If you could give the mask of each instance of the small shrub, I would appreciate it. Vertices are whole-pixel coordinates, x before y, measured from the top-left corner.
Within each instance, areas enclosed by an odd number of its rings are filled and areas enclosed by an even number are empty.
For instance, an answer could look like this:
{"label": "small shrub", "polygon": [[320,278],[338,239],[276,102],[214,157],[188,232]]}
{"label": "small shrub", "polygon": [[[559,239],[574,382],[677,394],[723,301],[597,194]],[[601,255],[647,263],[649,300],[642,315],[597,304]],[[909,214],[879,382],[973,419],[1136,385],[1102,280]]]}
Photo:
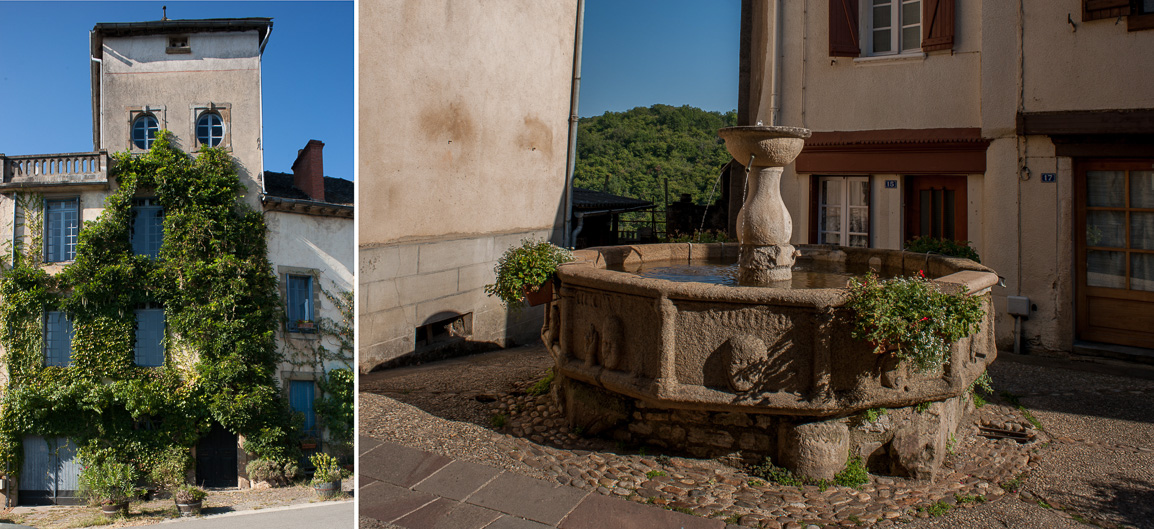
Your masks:
{"label": "small shrub", "polygon": [[207,495],[203,489],[192,485],[184,485],[177,488],[173,491],[173,497],[176,503],[181,504],[191,504],[203,501]]}
{"label": "small shrub", "polygon": [[757,479],[751,479],[749,480],[748,480],[747,484],[752,487],[761,487],[765,485],[765,482],[761,480]]}
{"label": "small shrub", "polygon": [[491,426],[495,428],[502,428],[506,425],[507,421],[506,416],[502,413],[498,412],[493,414],[490,420]]}
{"label": "small shrub", "polygon": [[957,241],[950,239],[927,237],[916,237],[905,244],[905,250],[918,253],[930,253],[953,257],[959,257],[969,259],[980,264],[979,254],[973,248],[969,246],[969,241]]}
{"label": "small shrub", "polygon": [[933,401],[928,401],[917,404],[914,410],[919,413],[923,413],[929,409]]}
{"label": "small shrub", "polygon": [[140,476],[132,465],[107,459],[100,462],[85,465],[79,474],[79,485],[81,493],[93,505],[108,505],[119,504],[141,496],[145,491],[141,488],[136,486]]}
{"label": "small shrub", "polygon": [[543,395],[548,392],[555,377],[555,374],[552,368],[549,368],[544,377],[527,390],[528,395],[538,396]]}
{"label": "small shrub", "polygon": [[951,506],[943,501],[939,501],[924,508],[918,508],[926,512],[932,517],[939,517],[945,515],[950,510]]}
{"label": "small shrub", "polygon": [[885,408],[872,408],[864,411],[862,417],[865,422],[873,422],[877,421],[880,417],[885,416],[889,411]]}
{"label": "small shrub", "polygon": [[986,499],[984,495],[975,495],[955,494],[955,498],[958,503],[964,505],[969,504],[973,504],[984,503]]}
{"label": "small shrub", "polygon": [[339,460],[332,456],[324,453],[318,453],[311,456],[309,459],[315,469],[311,484],[315,486],[320,484],[338,481],[350,475],[345,469],[340,466]]}
{"label": "small shrub", "polygon": [[752,468],[750,473],[767,481],[787,486],[800,486],[804,485],[804,481],[787,469],[774,465],[769,457],[766,457],[763,463]]}
{"label": "small shrub", "polygon": [[246,471],[251,481],[256,482],[268,482],[271,486],[276,487],[288,485],[295,479],[299,471],[298,466],[293,461],[283,460],[266,459],[262,458],[251,461],[246,465]]}
{"label": "small shrub", "polygon": [[1000,487],[1006,491],[1012,493],[1018,492],[1021,488],[1023,481],[1024,475],[1019,475],[1014,478],[1000,484]]}
{"label": "small shrub", "polygon": [[485,286],[485,291],[488,295],[498,297],[513,312],[521,310],[526,289],[534,290],[550,279],[556,271],[558,265],[575,259],[570,251],[543,240],[526,239],[521,241],[521,245],[509,248],[499,259],[494,269],[497,282]]}
{"label": "small shrub", "polygon": [[186,473],[192,462],[191,456],[185,449],[178,447],[172,447],[163,453],[151,471],[149,476],[152,483],[160,489],[172,491],[185,483]]}
{"label": "small shrub", "polygon": [[659,470],[652,470],[646,473],[646,477],[651,480],[657,477],[665,476],[666,472]]}
{"label": "small shrub", "polygon": [[955,436],[952,432],[949,436],[946,447],[947,451],[950,455],[954,455],[956,452],[956,447],[957,441]]}
{"label": "small shrub", "polygon": [[869,481],[868,469],[860,456],[854,456],[848,460],[845,468],[834,476],[834,482],[841,486],[857,488],[868,483]]}

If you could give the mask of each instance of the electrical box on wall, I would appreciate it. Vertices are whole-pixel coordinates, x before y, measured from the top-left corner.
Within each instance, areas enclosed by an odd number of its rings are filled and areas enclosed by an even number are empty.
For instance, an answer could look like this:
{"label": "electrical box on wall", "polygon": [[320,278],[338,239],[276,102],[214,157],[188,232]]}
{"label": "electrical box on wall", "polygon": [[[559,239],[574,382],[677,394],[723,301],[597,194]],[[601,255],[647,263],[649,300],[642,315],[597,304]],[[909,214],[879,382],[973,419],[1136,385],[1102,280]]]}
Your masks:
{"label": "electrical box on wall", "polygon": [[1029,298],[1024,296],[1007,296],[1007,312],[1011,315],[1028,317],[1031,309]]}

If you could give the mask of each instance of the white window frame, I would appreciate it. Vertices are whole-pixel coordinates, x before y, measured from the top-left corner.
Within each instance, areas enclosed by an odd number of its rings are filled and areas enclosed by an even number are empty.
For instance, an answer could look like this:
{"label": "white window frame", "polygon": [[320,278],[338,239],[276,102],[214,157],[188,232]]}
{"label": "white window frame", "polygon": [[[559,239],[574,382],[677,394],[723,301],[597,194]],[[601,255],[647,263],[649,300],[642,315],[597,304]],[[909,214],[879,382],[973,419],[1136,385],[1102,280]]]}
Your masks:
{"label": "white window frame", "polygon": [[[869,176],[862,176],[819,176],[817,184],[817,195],[816,199],[818,244],[836,244],[840,246],[850,246],[849,241],[852,236],[864,236],[866,241],[866,247],[872,246],[869,230],[871,221],[871,189]],[[840,191],[840,204],[828,205],[822,183],[829,181],[837,181],[841,182]],[[850,188],[852,183],[865,183],[867,192],[864,206],[856,206],[850,205]],[[862,232],[851,232],[850,227],[851,209],[864,209],[866,213],[866,230]],[[826,210],[833,208],[839,209],[839,226],[837,230],[826,230]],[[839,242],[834,243],[827,242],[827,236],[830,232],[838,234]]]}
{"label": "white window frame", "polygon": [[[860,25],[861,31],[861,57],[900,56],[921,55],[922,27],[923,21],[922,0],[862,0]],[[874,52],[874,15],[875,1],[881,1],[890,6],[890,51]],[[918,16],[918,22],[913,24],[903,24],[901,18],[902,6],[916,3]],[[905,28],[917,28],[917,40],[916,45],[908,49],[903,50],[901,36]]]}

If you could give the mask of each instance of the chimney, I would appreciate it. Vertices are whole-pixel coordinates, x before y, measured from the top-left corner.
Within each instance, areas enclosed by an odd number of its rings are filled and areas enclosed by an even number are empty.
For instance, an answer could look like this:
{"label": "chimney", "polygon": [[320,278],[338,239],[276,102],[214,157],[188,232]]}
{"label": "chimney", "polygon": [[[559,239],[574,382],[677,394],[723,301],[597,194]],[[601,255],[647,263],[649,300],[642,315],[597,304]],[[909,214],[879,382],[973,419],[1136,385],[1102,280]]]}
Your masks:
{"label": "chimney", "polygon": [[325,201],[322,150],[325,144],[319,140],[311,139],[304,148],[298,151],[298,156],[292,166],[294,176],[293,185],[314,200],[319,201]]}

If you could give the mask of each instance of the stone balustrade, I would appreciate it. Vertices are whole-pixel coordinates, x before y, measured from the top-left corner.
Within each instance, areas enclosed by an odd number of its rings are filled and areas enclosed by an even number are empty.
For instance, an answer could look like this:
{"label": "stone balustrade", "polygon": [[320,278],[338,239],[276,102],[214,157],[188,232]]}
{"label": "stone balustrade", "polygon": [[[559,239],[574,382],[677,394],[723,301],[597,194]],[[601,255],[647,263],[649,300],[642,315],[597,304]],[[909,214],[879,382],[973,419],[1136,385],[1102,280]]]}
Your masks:
{"label": "stone balustrade", "polygon": [[108,183],[109,157],[106,151],[85,153],[66,153],[12,156],[1,155],[3,181],[0,184],[0,190],[30,190],[66,186],[89,186],[106,187]]}

